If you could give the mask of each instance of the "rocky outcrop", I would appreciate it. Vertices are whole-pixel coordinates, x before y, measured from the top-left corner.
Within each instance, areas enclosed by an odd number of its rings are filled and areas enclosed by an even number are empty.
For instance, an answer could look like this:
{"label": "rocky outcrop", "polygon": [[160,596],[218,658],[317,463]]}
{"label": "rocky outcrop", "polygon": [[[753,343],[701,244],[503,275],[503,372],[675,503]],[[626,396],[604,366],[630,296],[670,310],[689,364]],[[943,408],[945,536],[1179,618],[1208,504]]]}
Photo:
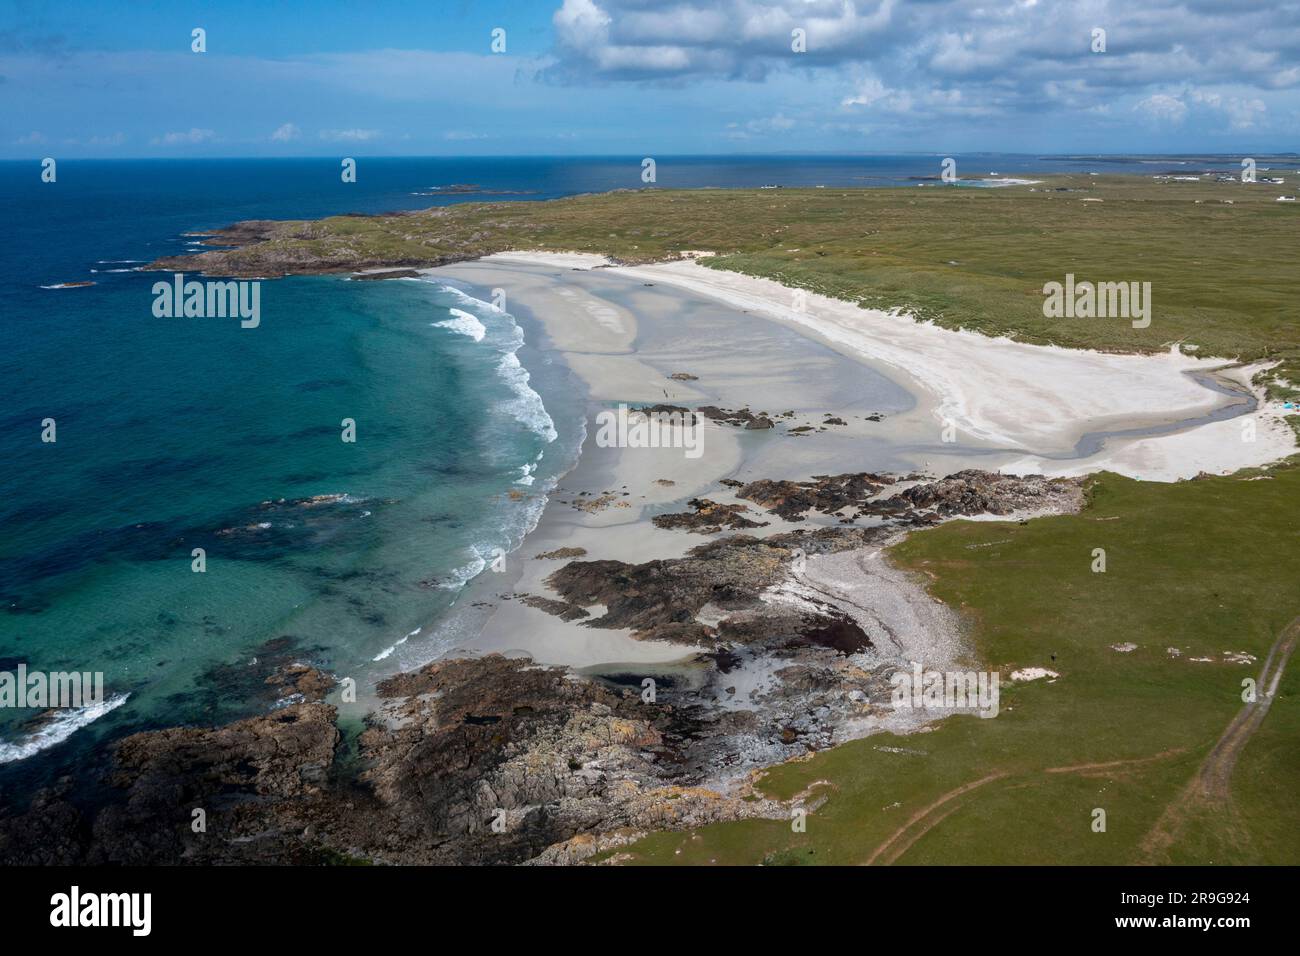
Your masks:
{"label": "rocky outcrop", "polygon": [[779,803],[725,795],[703,784],[727,733],[752,721],[715,715],[702,720],[697,705],[647,701],[640,693],[503,656],[447,660],[382,682],[377,689],[382,702],[355,743],[355,758],[345,759],[334,708],[322,703],[302,703],[216,729],[180,728],[135,734],[116,745],[107,802],[83,813],[68,788],[41,792],[26,811],[0,818],[0,857],[9,863],[174,864],[295,863],[518,863],[586,834],[550,861],[577,861],[598,847],[598,834],[700,825],[718,820],[785,813]]}
{"label": "rocky outcrop", "polygon": [[737,497],[751,501],[787,520],[800,521],[810,509],[827,514],[835,514],[847,508],[861,509],[884,488],[894,483],[895,479],[891,476],[871,473],[857,473],[834,476],[814,476],[813,480],[801,482],[761,480],[748,483],[735,492]]}
{"label": "rocky outcrop", "polygon": [[421,274],[418,270],[410,269],[398,269],[394,270],[379,270],[354,274],[351,278],[355,281],[376,281],[389,279],[410,278],[420,278]]}
{"label": "rocky outcrop", "polygon": [[1019,512],[1051,511],[1061,513],[1077,511],[1083,503],[1082,480],[1076,479],[1005,475],[975,470],[965,470],[938,480],[917,484],[878,505],[881,510],[900,509],[930,512],[944,517],[982,514],[1007,515]]}
{"label": "rocky outcrop", "polygon": [[278,700],[292,702],[312,702],[324,699],[336,684],[335,678],[310,665],[300,662],[294,662],[283,665],[265,679],[265,684],[275,689]]}
{"label": "rocky outcrop", "polygon": [[546,612],[567,621],[579,620],[590,616],[588,611],[581,606],[536,595],[524,595],[520,600],[526,605]]}
{"label": "rocky outcrop", "polygon": [[581,547],[563,547],[547,552],[541,552],[534,556],[536,560],[552,560],[565,559],[585,556],[587,553],[586,549]]}
{"label": "rocky outcrop", "polygon": [[748,506],[720,504],[705,498],[696,498],[687,503],[694,511],[654,516],[651,521],[655,526],[664,529],[679,529],[704,534],[717,533],[724,529],[737,530],[752,529],[766,526],[769,522],[757,522],[742,516],[749,511]]}
{"label": "rocky outcrop", "polygon": [[732,411],[712,406],[700,406],[696,411],[712,421],[752,430],[762,430],[774,428],[774,423],[766,413],[754,414],[747,408]]}
{"label": "rocky outcrop", "polygon": [[802,521],[810,510],[848,520],[875,517],[925,525],[947,517],[987,514],[998,515],[1047,512],[1060,513],[1077,511],[1082,503],[1082,482],[1078,479],[1050,479],[1039,476],[1014,476],[967,469],[939,480],[922,480],[887,498],[879,497],[884,490],[905,481],[916,481],[915,475],[904,478],[883,474],[859,473],[813,477],[812,481],[757,480],[737,488],[735,495],[790,521]]}
{"label": "rocky outcrop", "polygon": [[[801,639],[841,617],[827,610],[803,608],[796,610],[763,604],[761,594],[787,577],[789,564],[801,555],[860,547],[884,535],[879,529],[823,529],[775,535],[761,539],[740,534],[692,548],[684,557],[633,564],[608,560],[572,562],[552,574],[546,583],[568,603],[585,607],[604,605],[607,613],[584,622],[584,627],[629,629],[638,639],[671,641],[707,646],[772,636],[780,640]],[[748,612],[752,617],[744,629],[735,626],[725,634],[696,618],[707,605],[723,612]]]}

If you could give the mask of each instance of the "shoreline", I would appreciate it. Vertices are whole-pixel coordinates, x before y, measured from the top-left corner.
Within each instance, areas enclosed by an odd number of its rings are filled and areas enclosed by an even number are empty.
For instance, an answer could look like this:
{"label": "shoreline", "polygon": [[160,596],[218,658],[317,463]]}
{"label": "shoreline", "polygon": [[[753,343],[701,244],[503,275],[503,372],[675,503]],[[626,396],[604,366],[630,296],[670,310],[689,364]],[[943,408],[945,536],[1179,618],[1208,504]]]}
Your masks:
{"label": "shoreline", "polygon": [[[676,450],[598,448],[591,415],[616,401],[702,404],[719,398],[708,381],[673,382],[665,354],[637,348],[638,337],[666,323],[653,307],[636,310],[580,287],[578,278],[623,282],[627,288],[666,285],[687,299],[719,302],[739,322],[746,313],[793,332],[811,348],[821,344],[850,365],[893,382],[908,380],[914,405],[887,416],[874,434],[904,456],[895,468],[944,475],[975,466],[1012,474],[1076,477],[1107,469],[1147,480],[1178,481],[1214,466],[1230,471],[1286,456],[1290,430],[1249,381],[1257,366],[1230,366],[1178,354],[1121,356],[1026,344],[938,327],[810,294],[808,312],[800,314],[777,299],[794,291],[769,280],[710,270],[691,260],[623,268],[591,254],[510,252],[420,272],[454,287],[503,288],[546,340],[532,343],[546,358],[563,364],[586,387],[587,433],[575,463],[560,477],[538,521],[510,557],[506,575],[479,574],[462,592],[464,605],[501,602],[472,616],[461,610],[456,652],[525,654],[540,663],[584,670],[679,665],[705,650],[697,646],[660,646],[634,638],[627,630],[582,628],[505,596],[520,593],[553,600],[545,578],[563,562],[536,559],[536,554],[579,547],[591,558],[633,562],[680,557],[696,540],[652,527],[653,515],[698,496],[729,502],[722,479],[764,477],[797,480],[825,471],[879,470],[858,456],[852,439],[826,450],[815,445],[832,437],[820,434],[773,454],[756,446],[759,438],[713,423],[706,425],[709,451],[694,467]],[[985,406],[941,393],[954,370],[899,358],[904,345],[942,341],[939,353],[951,364],[961,348],[1010,351],[1024,361],[1079,362],[1083,368],[1064,380],[1077,391],[1089,372],[1098,371],[1131,388],[1114,388],[1093,403],[1113,414],[1061,421],[1068,401],[1051,402],[1047,422],[1022,424],[1020,435],[1041,434],[1068,448],[1037,456],[989,440],[992,425],[977,418]],[[1221,376],[1256,395],[1253,415],[1274,420],[1241,455],[1225,454],[1222,435],[1239,427],[1234,415],[1188,427],[1183,418],[1226,412],[1241,404],[1194,380],[1199,375]],[[938,425],[945,410],[961,414],[968,431],[955,443],[925,442],[918,433]],[[730,368],[732,405],[771,390],[765,377]],[[1044,392],[1023,387],[1033,374],[1023,369],[1009,379],[1030,395],[1003,394],[1004,425]],[[1131,411],[1177,382],[1176,406],[1134,420]],[[616,498],[597,513],[574,511],[569,502],[585,494],[589,499],[612,493]],[[1100,448],[1080,459],[1073,448],[1100,433]],[[686,371],[707,358],[669,349]],[[1142,381],[1134,366],[1145,366],[1155,381]],[[868,351],[883,340],[886,360]],[[452,651],[405,662],[417,666]],[[844,322],[862,312],[859,330]],[[1109,436],[1115,430],[1138,432],[1131,436]],[[1113,413],[1127,402],[1130,415]],[[762,532],[797,528],[789,523]]]}
{"label": "shoreline", "polygon": [[[420,272],[450,285],[469,284],[480,299],[485,288],[507,286],[512,304],[540,329],[545,340],[532,345],[568,368],[586,387],[587,435],[576,461],[551,492],[539,521],[512,556],[504,575],[481,574],[467,585],[463,600],[468,605],[481,604],[504,591],[553,598],[545,578],[565,562],[538,559],[536,555],[566,548],[583,548],[588,558],[628,562],[677,559],[704,539],[654,527],[652,517],[702,495],[718,499],[728,491],[718,483],[727,478],[770,476],[776,468],[767,434],[748,433],[714,422],[705,423],[705,452],[696,462],[685,458],[680,449],[627,449],[599,447],[591,417],[618,402],[748,405],[772,384],[734,361],[721,363],[726,385],[671,380],[671,372],[699,368],[704,354],[681,358],[682,370],[667,364],[679,341],[660,352],[636,347],[639,337],[656,335],[675,323],[652,307],[641,310],[564,284],[573,271],[591,273],[589,256],[507,254]],[[467,617],[478,617],[480,631],[437,659],[460,653],[526,655],[540,664],[570,667],[581,673],[601,673],[630,667],[642,670],[686,667],[708,648],[637,639],[627,629],[583,628],[515,600],[501,600],[492,610],[474,616],[463,612],[454,630],[465,634]],[[840,436],[837,449],[781,449],[779,457],[802,461],[810,472],[825,469],[845,471],[858,465],[851,444],[869,431],[854,421],[853,436]],[[860,367],[796,333],[783,339],[800,343],[823,364],[835,366],[840,377],[857,375]],[[725,324],[723,336],[741,333],[748,320],[738,311],[724,306],[706,320]],[[599,510],[572,507],[579,498],[598,499],[615,496]],[[815,422],[810,404],[785,394],[783,408],[792,403]],[[775,520],[764,531],[795,530],[799,524]],[[673,307],[696,296],[671,293]],[[618,277],[615,281],[631,290],[646,287]],[[905,470],[906,461],[890,458],[896,470]],[[858,409],[864,416],[879,409],[874,405]],[[893,424],[874,425],[870,426],[889,433]],[[906,396],[892,395],[891,409]]]}

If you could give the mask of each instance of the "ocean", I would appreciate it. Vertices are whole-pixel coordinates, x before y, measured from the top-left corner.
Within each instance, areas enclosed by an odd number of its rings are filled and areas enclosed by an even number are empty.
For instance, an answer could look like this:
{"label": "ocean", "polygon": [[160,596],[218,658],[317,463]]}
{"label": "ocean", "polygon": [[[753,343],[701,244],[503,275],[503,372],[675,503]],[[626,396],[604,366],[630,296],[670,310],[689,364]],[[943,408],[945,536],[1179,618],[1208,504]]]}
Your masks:
{"label": "ocean", "polygon": [[[164,275],[134,271],[144,262],[199,246],[193,232],[244,220],[382,212],[464,201],[529,200],[642,185],[640,156],[623,159],[359,159],[356,183],[342,183],[337,160],[62,161],[54,183],[42,183],[39,160],[0,163],[0,191],[8,217],[0,248],[0,384],[0,670],[103,672],[106,703],[36,721],[33,708],[0,708],[0,789],[68,770],[98,742],[133,730],[183,723],[215,723],[280,704],[241,676],[257,655],[304,661],[360,679],[417,630],[428,641],[472,577],[518,544],[540,515],[548,489],[575,461],[584,434],[583,399],[565,370],[549,363],[530,324],[430,280],[359,282],[342,277],[301,277],[263,282],[257,328],[230,319],[155,317],[151,287]],[[939,157],[658,157],[657,186],[893,185],[939,173]],[[1012,176],[1067,171],[1153,172],[1161,165],[983,155],[959,159],[963,172]],[[355,422],[355,441],[343,441],[345,420]],[[203,549],[203,571],[195,571],[194,549]],[[52,418],[56,441],[41,441]]]}

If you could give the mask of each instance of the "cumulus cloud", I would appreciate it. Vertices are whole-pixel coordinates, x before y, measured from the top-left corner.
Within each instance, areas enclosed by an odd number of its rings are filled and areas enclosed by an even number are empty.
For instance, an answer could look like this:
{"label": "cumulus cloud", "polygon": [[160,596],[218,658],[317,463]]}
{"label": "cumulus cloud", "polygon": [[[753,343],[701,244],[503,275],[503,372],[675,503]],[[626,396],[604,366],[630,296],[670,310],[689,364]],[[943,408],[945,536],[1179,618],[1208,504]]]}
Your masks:
{"label": "cumulus cloud", "polygon": [[[861,52],[866,41],[889,26],[899,0],[878,0],[873,4],[857,4],[835,0],[802,0],[798,3],[769,0],[689,0],[665,6],[637,0],[564,0],[552,19],[562,60],[549,72],[562,78],[596,75],[617,79],[669,78],[685,74],[708,74],[759,79],[780,62],[814,53],[839,61]],[[794,33],[798,29],[806,52],[795,53]],[[872,7],[860,14],[857,6]]]}
{"label": "cumulus cloud", "polygon": [[1173,124],[1183,123],[1191,114],[1196,113],[1209,124],[1226,123],[1229,129],[1236,131],[1250,130],[1256,127],[1267,113],[1266,103],[1258,97],[1230,95],[1195,87],[1188,87],[1174,93],[1159,93],[1146,97],[1135,104],[1134,109],[1155,121]]}
{"label": "cumulus cloud", "polygon": [[1188,111],[1186,104],[1180,98],[1167,94],[1154,94],[1141,100],[1134,106],[1134,110],[1142,113],[1157,122],[1180,123],[1185,119]]}
{"label": "cumulus cloud", "polygon": [[[1268,114],[1267,102],[1250,92],[1300,89],[1300,0],[1228,9],[1208,0],[1092,0],[1078,3],[992,2],[988,0],[856,0],[679,0],[665,5],[644,0],[564,0],[554,16],[557,61],[545,74],[562,82],[681,83],[709,78],[757,80],[773,74],[817,73],[843,89],[832,101],[842,112],[892,117],[923,109],[933,118],[1077,112],[1100,115],[1118,100],[1121,109],[1166,124],[1181,124],[1191,108],[1216,113],[1234,130],[1256,128]],[[791,30],[805,31],[807,53],[791,50]],[[1106,51],[1093,53],[1093,29],[1106,30]],[[1198,101],[1182,87],[1191,81],[1204,91]]]}
{"label": "cumulus cloud", "polygon": [[1263,101],[1257,97],[1248,97],[1228,96],[1212,91],[1192,90],[1190,95],[1193,102],[1220,113],[1227,119],[1230,127],[1235,130],[1244,130],[1253,128],[1266,112],[1266,107]]}
{"label": "cumulus cloud", "polygon": [[270,137],[273,142],[290,142],[300,138],[301,132],[299,128],[293,123],[284,123],[275,130]]}

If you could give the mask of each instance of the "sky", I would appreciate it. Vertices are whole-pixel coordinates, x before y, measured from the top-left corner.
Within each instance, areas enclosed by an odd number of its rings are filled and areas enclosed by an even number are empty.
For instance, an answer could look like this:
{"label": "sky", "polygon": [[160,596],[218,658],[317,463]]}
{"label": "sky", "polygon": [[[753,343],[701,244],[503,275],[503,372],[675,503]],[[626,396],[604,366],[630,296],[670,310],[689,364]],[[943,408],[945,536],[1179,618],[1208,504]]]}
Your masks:
{"label": "sky", "polygon": [[[1300,150],[1300,0],[598,0],[421,0],[317,0],[97,0],[0,0],[0,158],[454,155],[628,155],[952,152],[1102,153],[1264,153]],[[193,50],[195,29],[204,30],[205,51]]]}

